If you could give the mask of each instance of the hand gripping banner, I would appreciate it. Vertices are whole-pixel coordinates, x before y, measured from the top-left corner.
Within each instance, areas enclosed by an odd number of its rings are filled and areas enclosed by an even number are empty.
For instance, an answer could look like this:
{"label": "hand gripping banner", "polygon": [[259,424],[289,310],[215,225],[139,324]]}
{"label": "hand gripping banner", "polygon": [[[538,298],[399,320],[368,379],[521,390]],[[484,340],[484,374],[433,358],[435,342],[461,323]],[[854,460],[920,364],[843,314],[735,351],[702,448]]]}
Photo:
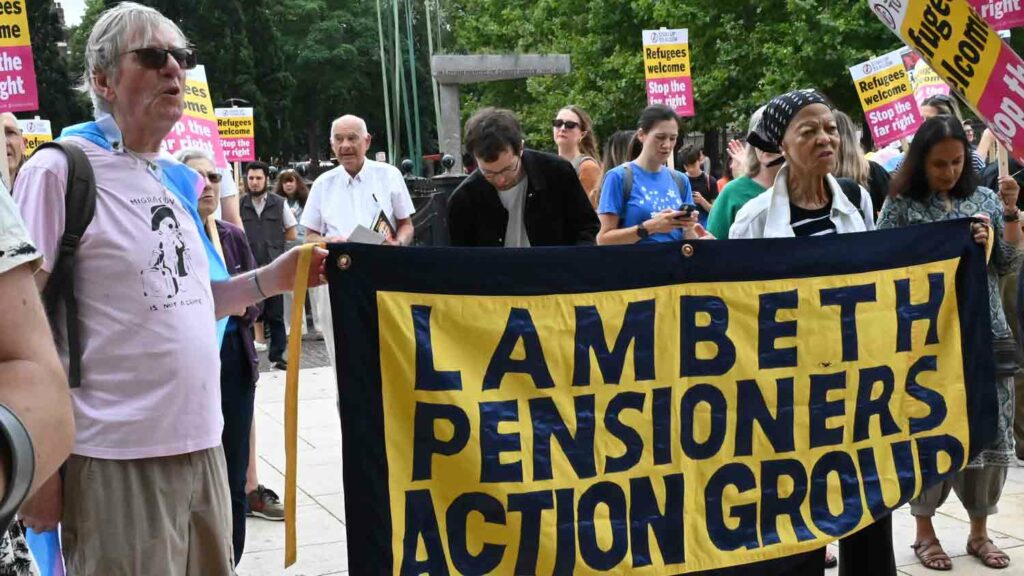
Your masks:
{"label": "hand gripping banner", "polygon": [[973,243],[967,219],[894,230],[818,238],[555,249],[405,249],[349,244],[332,245],[328,266],[337,355],[350,571],[354,575],[559,574],[688,574],[739,566],[736,574],[769,574],[761,562],[810,551],[864,528],[960,468],[994,437],[995,394],[984,249]]}

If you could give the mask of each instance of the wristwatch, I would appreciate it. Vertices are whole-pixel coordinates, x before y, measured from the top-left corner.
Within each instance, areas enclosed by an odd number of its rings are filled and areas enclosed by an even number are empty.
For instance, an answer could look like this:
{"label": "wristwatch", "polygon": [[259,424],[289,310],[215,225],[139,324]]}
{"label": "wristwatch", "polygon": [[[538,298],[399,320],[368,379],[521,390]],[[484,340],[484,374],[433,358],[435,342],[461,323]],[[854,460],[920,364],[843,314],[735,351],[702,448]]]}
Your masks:
{"label": "wristwatch", "polygon": [[1020,220],[1020,209],[1015,206],[1012,212],[1004,212],[1004,220],[1008,222],[1016,222]]}
{"label": "wristwatch", "polygon": [[636,233],[639,239],[647,239],[650,235],[644,226],[643,222],[639,223],[636,227],[637,228]]}
{"label": "wristwatch", "polygon": [[0,499],[0,531],[6,533],[18,510],[28,495],[35,473],[35,453],[32,441],[27,429],[18,416],[5,405],[0,404],[0,458],[3,458],[8,467],[6,492]]}

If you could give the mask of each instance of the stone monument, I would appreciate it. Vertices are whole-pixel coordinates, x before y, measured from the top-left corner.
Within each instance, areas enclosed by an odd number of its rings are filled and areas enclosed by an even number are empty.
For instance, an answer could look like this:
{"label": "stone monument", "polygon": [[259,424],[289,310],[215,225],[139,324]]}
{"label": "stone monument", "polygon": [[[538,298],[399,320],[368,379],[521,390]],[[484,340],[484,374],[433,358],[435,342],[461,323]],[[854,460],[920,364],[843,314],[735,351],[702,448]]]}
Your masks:
{"label": "stone monument", "polygon": [[432,74],[439,84],[441,117],[441,124],[438,128],[441,152],[454,156],[456,164],[452,169],[454,173],[462,173],[461,126],[459,85],[472,83],[525,78],[544,75],[565,74],[571,71],[570,55],[539,55],[523,54],[519,55],[434,55],[431,60]]}

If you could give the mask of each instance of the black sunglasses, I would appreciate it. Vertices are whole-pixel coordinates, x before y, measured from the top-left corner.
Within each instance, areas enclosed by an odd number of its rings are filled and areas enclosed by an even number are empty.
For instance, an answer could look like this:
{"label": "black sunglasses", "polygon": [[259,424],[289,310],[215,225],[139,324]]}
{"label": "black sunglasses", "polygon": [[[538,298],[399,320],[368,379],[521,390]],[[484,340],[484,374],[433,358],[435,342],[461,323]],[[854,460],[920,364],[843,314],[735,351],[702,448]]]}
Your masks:
{"label": "black sunglasses", "polygon": [[162,69],[167,63],[168,56],[173,57],[174,59],[182,69],[189,70],[195,68],[198,64],[195,52],[187,48],[179,48],[167,49],[151,47],[145,47],[127,51],[123,54],[135,54],[140,64],[145,68],[157,70]]}
{"label": "black sunglasses", "polygon": [[552,123],[552,126],[557,129],[558,128],[562,128],[563,126],[568,130],[576,129],[582,125],[578,122],[572,121],[567,121],[559,119],[555,119]]}
{"label": "black sunglasses", "polygon": [[221,183],[222,178],[222,174],[218,172],[213,171],[209,172],[205,172],[197,170],[200,175],[206,178],[206,180],[213,184]]}

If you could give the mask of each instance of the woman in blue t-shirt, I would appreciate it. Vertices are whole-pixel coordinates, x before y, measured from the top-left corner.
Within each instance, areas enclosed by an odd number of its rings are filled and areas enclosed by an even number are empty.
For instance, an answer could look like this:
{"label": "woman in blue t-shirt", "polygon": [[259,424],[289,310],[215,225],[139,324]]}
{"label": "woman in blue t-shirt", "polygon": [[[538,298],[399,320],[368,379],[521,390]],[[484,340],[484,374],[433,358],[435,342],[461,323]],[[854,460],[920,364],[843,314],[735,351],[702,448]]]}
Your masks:
{"label": "woman in blue t-shirt", "polygon": [[597,240],[600,245],[631,244],[642,242],[663,242],[710,237],[697,223],[697,213],[693,211],[681,211],[680,207],[694,203],[689,183],[684,175],[664,165],[673,152],[679,134],[679,118],[673,110],[663,105],[651,105],[644,110],[639,119],[636,137],[642,144],[642,151],[636,160],[610,170],[605,177],[598,208],[601,227]]}

